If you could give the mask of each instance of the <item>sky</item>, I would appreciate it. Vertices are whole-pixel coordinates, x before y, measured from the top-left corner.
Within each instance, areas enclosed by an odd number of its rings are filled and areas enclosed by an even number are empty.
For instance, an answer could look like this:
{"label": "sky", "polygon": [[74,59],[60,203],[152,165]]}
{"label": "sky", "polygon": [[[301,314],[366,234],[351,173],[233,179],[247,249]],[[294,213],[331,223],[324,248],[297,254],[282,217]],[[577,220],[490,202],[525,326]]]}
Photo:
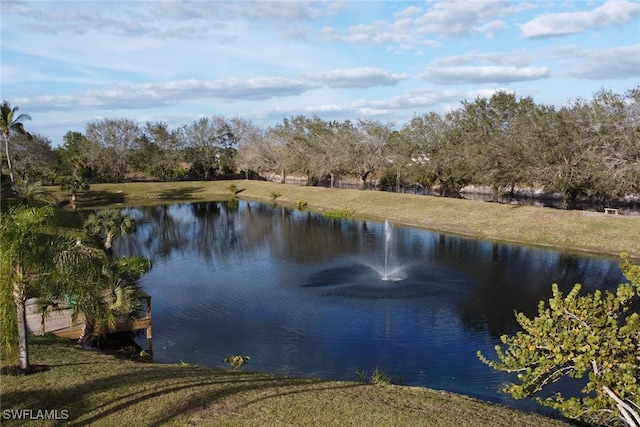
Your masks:
{"label": "sky", "polygon": [[617,0],[509,1],[505,0],[349,1],[159,1],[145,0],[113,1],[1,1],[0,96],[33,118],[24,127],[51,140],[53,147],[61,145],[66,131],[85,132],[88,123],[107,118],[125,118],[144,122],[165,122],[173,129],[210,116],[240,117],[266,128],[298,114],[332,120],[374,119],[400,127],[414,116],[431,112],[441,113],[460,107],[462,101],[491,96],[495,91],[506,91],[520,97],[531,96],[536,103],[560,107],[579,99],[589,99],[601,88],[618,93],[640,86],[640,0]]}

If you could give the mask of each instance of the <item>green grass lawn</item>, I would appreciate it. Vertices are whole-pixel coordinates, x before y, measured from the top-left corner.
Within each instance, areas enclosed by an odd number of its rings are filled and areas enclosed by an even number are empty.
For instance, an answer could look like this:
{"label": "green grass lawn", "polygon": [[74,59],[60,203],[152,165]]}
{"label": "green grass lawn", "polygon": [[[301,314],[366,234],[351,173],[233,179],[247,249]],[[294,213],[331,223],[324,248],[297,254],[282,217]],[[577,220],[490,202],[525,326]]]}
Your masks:
{"label": "green grass lawn", "polygon": [[[497,241],[556,247],[560,249],[585,252],[616,257],[622,250],[629,252],[634,259],[640,259],[640,216],[605,215],[598,213],[504,204],[466,200],[384,192],[309,187],[260,181],[241,181],[102,184],[93,185],[90,192],[80,195],[78,209],[84,209],[109,206],[130,206],[188,201],[218,200],[232,197],[229,187],[232,183],[239,189],[238,198],[272,202],[271,193],[279,193],[276,202],[295,208],[300,201],[306,202],[306,209],[322,212],[348,213],[352,216],[380,220],[388,219],[393,222],[436,231]],[[68,195],[54,189],[54,196],[59,200],[68,199]]]}
{"label": "green grass lawn", "polygon": [[[63,422],[45,421],[28,422],[28,426],[81,425],[116,426],[134,425],[139,426],[179,425],[188,426],[440,426],[525,426],[538,427],[567,425],[560,421],[534,414],[530,414],[466,397],[423,388],[312,379],[293,379],[243,371],[219,370],[193,366],[137,363],[98,352],[83,350],[70,342],[50,337],[32,337],[32,363],[51,366],[51,370],[25,376],[0,376],[2,415],[8,410],[31,409],[34,414],[39,410],[58,410],[59,414],[68,413],[68,419]],[[2,425],[17,425],[22,423],[2,419]]]}

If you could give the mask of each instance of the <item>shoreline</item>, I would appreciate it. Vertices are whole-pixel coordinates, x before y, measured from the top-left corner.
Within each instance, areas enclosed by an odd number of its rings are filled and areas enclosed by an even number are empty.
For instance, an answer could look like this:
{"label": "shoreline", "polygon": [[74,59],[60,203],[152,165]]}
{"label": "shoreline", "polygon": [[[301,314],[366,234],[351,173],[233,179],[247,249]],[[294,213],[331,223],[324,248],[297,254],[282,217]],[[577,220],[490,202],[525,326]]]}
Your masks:
{"label": "shoreline", "polygon": [[[238,188],[235,197],[277,204],[295,208],[301,203],[306,203],[305,209],[316,212],[340,212],[349,217],[382,221],[387,220],[399,224],[464,237],[511,244],[529,245],[616,259],[624,250],[635,260],[640,260],[640,215],[609,215],[602,213],[531,206],[388,192],[314,187],[258,181],[231,180],[227,181],[195,181],[107,184],[93,184],[90,191],[78,195],[78,210],[141,205],[227,200],[234,197],[229,188],[232,184]],[[51,192],[59,201],[68,200],[69,196],[57,188]]]}

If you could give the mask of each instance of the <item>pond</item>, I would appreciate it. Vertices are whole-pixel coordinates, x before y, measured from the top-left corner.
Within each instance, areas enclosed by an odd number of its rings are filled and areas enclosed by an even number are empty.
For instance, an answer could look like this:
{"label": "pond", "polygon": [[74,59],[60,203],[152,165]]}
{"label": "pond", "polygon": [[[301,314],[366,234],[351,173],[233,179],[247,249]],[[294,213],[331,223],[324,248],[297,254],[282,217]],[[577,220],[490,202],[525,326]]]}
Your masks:
{"label": "pond", "polygon": [[475,356],[478,349],[491,358],[501,335],[517,332],[514,309],[534,316],[539,300],[550,298],[554,281],[566,292],[576,283],[583,283],[583,290],[612,289],[624,280],[616,261],[531,247],[486,242],[390,224],[354,219],[330,219],[318,214],[255,202],[240,201],[190,203],[126,209],[140,224],[136,233],[118,238],[114,246],[115,255],[143,255],[153,260],[153,270],[142,278],[144,289],[153,297],[153,360],[162,363],[186,363],[226,369],[223,359],[230,355],[248,355],[251,359],[246,369],[295,377],[357,380],[356,372],[371,374],[377,369],[390,376],[393,383],[442,389],[524,409],[543,411],[533,402],[515,401],[500,391],[504,383],[514,378],[483,365]]}

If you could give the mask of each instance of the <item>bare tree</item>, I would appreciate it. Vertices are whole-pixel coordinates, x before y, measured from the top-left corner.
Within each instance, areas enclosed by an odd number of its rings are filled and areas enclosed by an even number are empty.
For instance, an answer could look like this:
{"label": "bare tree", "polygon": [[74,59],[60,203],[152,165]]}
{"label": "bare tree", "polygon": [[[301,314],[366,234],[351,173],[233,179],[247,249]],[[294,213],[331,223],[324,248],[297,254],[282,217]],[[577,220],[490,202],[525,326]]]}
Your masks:
{"label": "bare tree", "polygon": [[47,138],[38,134],[34,134],[29,136],[23,135],[17,135],[13,139],[13,167],[17,175],[24,181],[28,178],[35,179],[43,177],[53,170],[55,163],[55,156],[51,146],[51,141]]}
{"label": "bare tree", "polygon": [[229,171],[234,169],[233,158],[237,149],[237,141],[230,125],[224,117],[220,116],[215,116],[210,119],[205,117],[201,118],[190,125],[183,126],[180,130],[180,137],[185,147],[188,151],[188,157],[192,162],[194,167],[201,169],[203,179],[208,180],[211,174],[220,171]]}
{"label": "bare tree", "polygon": [[249,170],[259,170],[261,167],[261,162],[260,160],[261,154],[258,148],[264,143],[265,131],[261,128],[250,121],[239,118],[232,118],[229,123],[232,131],[236,138],[238,147],[235,159],[235,164],[237,168],[245,174],[245,179],[249,179]]}
{"label": "bare tree", "polygon": [[114,179],[116,183],[120,181],[121,177],[128,171],[131,151],[138,146],[138,140],[141,135],[140,128],[136,122],[124,118],[122,119],[106,119],[92,122],[87,125],[86,136],[88,140],[92,145],[90,155],[91,162],[96,168],[109,175]]}

